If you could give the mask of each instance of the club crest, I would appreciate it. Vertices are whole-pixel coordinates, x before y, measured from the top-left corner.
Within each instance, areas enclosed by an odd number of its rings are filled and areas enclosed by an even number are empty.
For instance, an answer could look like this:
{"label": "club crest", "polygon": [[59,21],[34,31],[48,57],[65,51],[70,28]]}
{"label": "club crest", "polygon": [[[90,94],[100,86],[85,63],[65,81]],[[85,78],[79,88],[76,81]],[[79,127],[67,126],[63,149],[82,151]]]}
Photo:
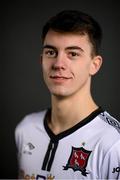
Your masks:
{"label": "club crest", "polygon": [[83,176],[88,176],[86,175],[90,173],[86,171],[86,167],[88,162],[89,157],[92,151],[89,151],[85,149],[82,147],[78,148],[74,147],[72,147],[72,149],[70,157],[66,165],[65,167],[64,165],[64,170],[69,170],[67,169],[72,168],[74,172],[75,171],[81,171],[81,172]]}

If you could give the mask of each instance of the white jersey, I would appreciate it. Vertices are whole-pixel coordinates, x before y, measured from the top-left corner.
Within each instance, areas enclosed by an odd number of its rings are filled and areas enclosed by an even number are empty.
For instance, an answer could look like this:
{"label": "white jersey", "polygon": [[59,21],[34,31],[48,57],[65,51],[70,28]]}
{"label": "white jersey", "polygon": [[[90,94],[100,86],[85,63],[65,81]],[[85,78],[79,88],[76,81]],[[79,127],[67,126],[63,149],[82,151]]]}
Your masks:
{"label": "white jersey", "polygon": [[69,179],[73,180],[74,179],[120,179],[120,123],[116,119],[112,117],[105,111],[99,108],[92,113],[86,118],[73,127],[57,135],[54,134],[49,128],[47,124],[47,116],[50,110],[46,110],[28,115],[18,124],[15,131],[16,143],[18,150],[19,172],[19,177],[22,179],[27,179],[52,180],[56,180],[60,179],[64,180]]}

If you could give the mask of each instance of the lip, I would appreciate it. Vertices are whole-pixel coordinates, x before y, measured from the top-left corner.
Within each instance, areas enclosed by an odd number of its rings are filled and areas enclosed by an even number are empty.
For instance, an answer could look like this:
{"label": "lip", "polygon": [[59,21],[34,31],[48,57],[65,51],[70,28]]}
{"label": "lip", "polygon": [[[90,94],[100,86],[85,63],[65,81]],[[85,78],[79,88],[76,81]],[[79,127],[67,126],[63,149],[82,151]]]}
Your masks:
{"label": "lip", "polygon": [[62,83],[68,81],[70,78],[71,80],[71,77],[61,76],[56,75],[54,76],[50,76],[50,80],[51,78],[54,82],[58,83]]}

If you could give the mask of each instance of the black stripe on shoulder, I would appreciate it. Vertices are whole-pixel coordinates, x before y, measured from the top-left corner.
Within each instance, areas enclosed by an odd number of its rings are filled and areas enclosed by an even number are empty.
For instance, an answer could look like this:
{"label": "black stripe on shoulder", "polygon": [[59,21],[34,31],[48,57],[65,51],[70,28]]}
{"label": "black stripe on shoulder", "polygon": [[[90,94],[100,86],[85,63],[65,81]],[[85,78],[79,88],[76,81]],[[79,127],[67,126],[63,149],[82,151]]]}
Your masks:
{"label": "black stripe on shoulder", "polygon": [[108,113],[105,111],[101,113],[100,114],[101,119],[105,121],[107,123],[112,126],[120,133],[120,122],[118,121]]}

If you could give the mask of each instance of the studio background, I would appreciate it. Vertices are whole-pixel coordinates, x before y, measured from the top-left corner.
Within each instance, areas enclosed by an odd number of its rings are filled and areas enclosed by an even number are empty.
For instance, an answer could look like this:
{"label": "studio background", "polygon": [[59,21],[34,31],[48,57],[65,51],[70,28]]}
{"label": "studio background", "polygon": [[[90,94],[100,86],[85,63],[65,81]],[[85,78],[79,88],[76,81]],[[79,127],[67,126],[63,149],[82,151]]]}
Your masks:
{"label": "studio background", "polygon": [[92,93],[96,102],[120,121],[119,100],[120,102],[120,83],[119,79],[120,69],[120,22],[120,8],[119,1],[115,0],[106,0],[102,1],[92,0],[67,0],[61,1],[53,0],[47,1],[33,0],[35,1],[29,0],[21,1],[17,0],[15,1],[5,1],[1,8],[1,15],[2,19],[1,24],[1,46],[2,54],[0,59],[1,67],[0,65],[1,79],[0,87],[1,93],[1,101],[0,105],[1,107],[0,136],[0,178],[10,179],[11,178],[16,178],[17,172],[17,168],[16,149],[14,139],[14,130],[16,126],[26,114],[41,110],[49,106],[50,106],[50,95],[46,87],[43,82],[39,59],[41,48],[40,36],[42,27],[47,19],[59,11],[66,9],[74,9],[84,11],[92,15],[100,24],[103,30],[102,52],[103,62],[102,68],[98,74],[93,79],[92,86]]}

